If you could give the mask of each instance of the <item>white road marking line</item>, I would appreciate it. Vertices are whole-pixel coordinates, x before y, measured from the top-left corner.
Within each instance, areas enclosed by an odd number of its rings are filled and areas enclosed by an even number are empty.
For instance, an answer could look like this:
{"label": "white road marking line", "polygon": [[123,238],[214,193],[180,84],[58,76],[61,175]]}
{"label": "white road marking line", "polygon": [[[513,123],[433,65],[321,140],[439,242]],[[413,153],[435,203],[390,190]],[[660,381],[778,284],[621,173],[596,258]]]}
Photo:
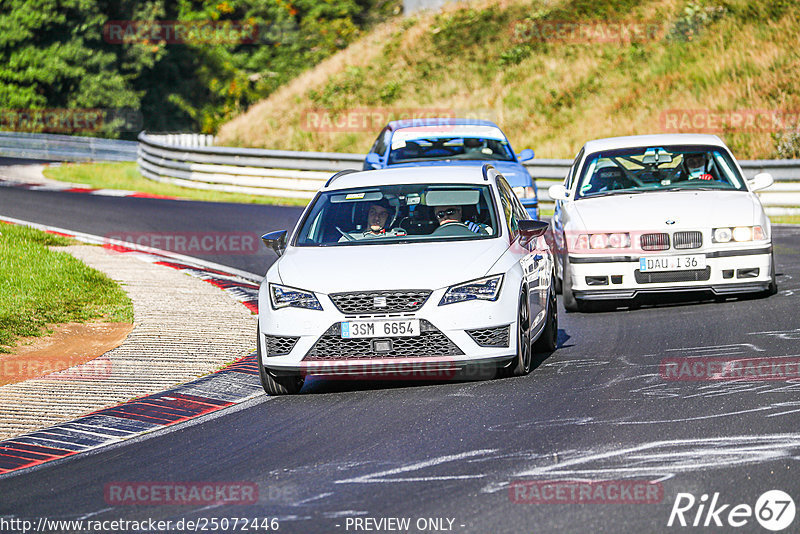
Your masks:
{"label": "white road marking line", "polygon": [[446,480],[455,480],[481,478],[485,476],[484,474],[474,475],[448,475],[440,476],[386,479],[384,477],[423,469],[445,463],[461,460],[468,458],[496,453],[498,449],[481,449],[457,454],[441,456],[432,459],[414,463],[406,466],[377,472],[353,478],[340,480],[335,481],[335,484],[354,483],[399,482],[412,482]]}

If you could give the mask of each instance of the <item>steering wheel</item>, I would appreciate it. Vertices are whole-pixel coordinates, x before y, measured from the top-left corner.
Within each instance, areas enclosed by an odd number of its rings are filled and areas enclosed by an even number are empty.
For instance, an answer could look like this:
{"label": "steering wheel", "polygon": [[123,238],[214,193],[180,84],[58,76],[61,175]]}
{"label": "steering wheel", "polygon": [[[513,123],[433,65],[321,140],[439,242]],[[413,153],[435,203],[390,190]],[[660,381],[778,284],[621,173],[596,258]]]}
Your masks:
{"label": "steering wheel", "polygon": [[356,241],[356,239],[351,236],[346,232],[342,230],[341,229],[340,227],[336,226],[335,229],[343,236],[349,241]]}
{"label": "steering wheel", "polygon": [[475,235],[465,224],[458,222],[449,222],[439,226],[433,231],[431,235],[446,236],[468,236]]}

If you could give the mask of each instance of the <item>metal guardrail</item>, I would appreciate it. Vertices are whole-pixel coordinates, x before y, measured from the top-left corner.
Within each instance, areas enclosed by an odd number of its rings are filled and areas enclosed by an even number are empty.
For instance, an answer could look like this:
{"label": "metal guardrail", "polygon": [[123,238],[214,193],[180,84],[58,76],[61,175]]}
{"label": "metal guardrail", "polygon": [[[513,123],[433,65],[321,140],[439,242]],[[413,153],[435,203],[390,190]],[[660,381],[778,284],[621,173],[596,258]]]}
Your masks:
{"label": "metal guardrail", "polygon": [[[311,198],[334,171],[362,168],[364,155],[351,153],[326,153],[221,147],[213,146],[213,137],[194,134],[177,134],[155,135],[142,132],[139,136],[139,169],[142,175],[153,180],[194,188],[280,197]],[[775,184],[758,194],[770,215],[800,214],[800,160],[747,160],[739,162],[746,176],[751,177],[760,172],[770,172],[776,180]],[[537,182],[540,204],[545,210],[553,205],[548,193],[548,187],[562,182],[573,160],[563,159],[537,159],[524,163]]]}
{"label": "metal guardrail", "polygon": [[65,135],[12,132],[0,131],[0,156],[8,157],[54,161],[136,161],[138,143],[134,141],[127,141]]}
{"label": "metal guardrail", "polygon": [[179,145],[173,144],[176,136],[166,135],[153,135],[142,132],[139,136],[139,170],[142,175],[152,180],[201,189],[291,198],[311,198],[333,172],[348,169],[361,169],[364,154],[302,152],[224,147],[191,144],[192,139],[188,137],[178,137]]}
{"label": "metal guardrail", "polygon": [[[55,161],[137,161],[141,175],[149,179],[192,188],[289,198],[311,198],[334,171],[362,168],[364,155],[352,153],[326,153],[238,148],[214,146],[214,136],[198,134],[138,134],[139,142],[75,136],[0,131],[0,156]],[[800,160],[742,160],[740,164],[746,176],[750,177],[760,172],[769,172],[776,181],[772,186],[757,194],[770,215],[800,214]],[[536,159],[525,163],[538,185],[540,205],[546,209],[553,206],[547,188],[562,181],[572,161],[564,159]]]}

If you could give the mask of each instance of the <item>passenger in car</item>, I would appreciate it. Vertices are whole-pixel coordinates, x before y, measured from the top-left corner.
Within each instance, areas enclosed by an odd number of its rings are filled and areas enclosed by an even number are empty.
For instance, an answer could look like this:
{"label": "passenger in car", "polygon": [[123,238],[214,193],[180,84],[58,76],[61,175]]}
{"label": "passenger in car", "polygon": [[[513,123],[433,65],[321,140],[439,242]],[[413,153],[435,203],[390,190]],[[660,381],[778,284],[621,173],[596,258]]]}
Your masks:
{"label": "passenger in car", "polygon": [[492,228],[482,223],[476,223],[472,221],[462,221],[463,207],[456,205],[452,206],[443,206],[435,208],[434,213],[438,221],[440,226],[447,224],[457,223],[466,225],[472,232],[479,234],[487,234],[492,235]]}

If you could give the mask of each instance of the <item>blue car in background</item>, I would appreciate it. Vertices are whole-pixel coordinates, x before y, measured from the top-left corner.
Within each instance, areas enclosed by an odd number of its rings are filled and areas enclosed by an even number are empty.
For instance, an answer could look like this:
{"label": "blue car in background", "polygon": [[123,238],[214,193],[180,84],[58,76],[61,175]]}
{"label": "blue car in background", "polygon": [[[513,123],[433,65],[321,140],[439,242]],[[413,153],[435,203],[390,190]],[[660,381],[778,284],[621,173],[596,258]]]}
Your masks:
{"label": "blue car in background", "polygon": [[482,120],[443,118],[392,120],[381,132],[366,157],[362,170],[418,166],[470,165],[481,166],[488,161],[505,177],[533,220],[539,218],[537,191],[535,182],[521,162],[533,159],[535,153],[528,148],[516,155],[507,138],[497,125],[490,121]]}

